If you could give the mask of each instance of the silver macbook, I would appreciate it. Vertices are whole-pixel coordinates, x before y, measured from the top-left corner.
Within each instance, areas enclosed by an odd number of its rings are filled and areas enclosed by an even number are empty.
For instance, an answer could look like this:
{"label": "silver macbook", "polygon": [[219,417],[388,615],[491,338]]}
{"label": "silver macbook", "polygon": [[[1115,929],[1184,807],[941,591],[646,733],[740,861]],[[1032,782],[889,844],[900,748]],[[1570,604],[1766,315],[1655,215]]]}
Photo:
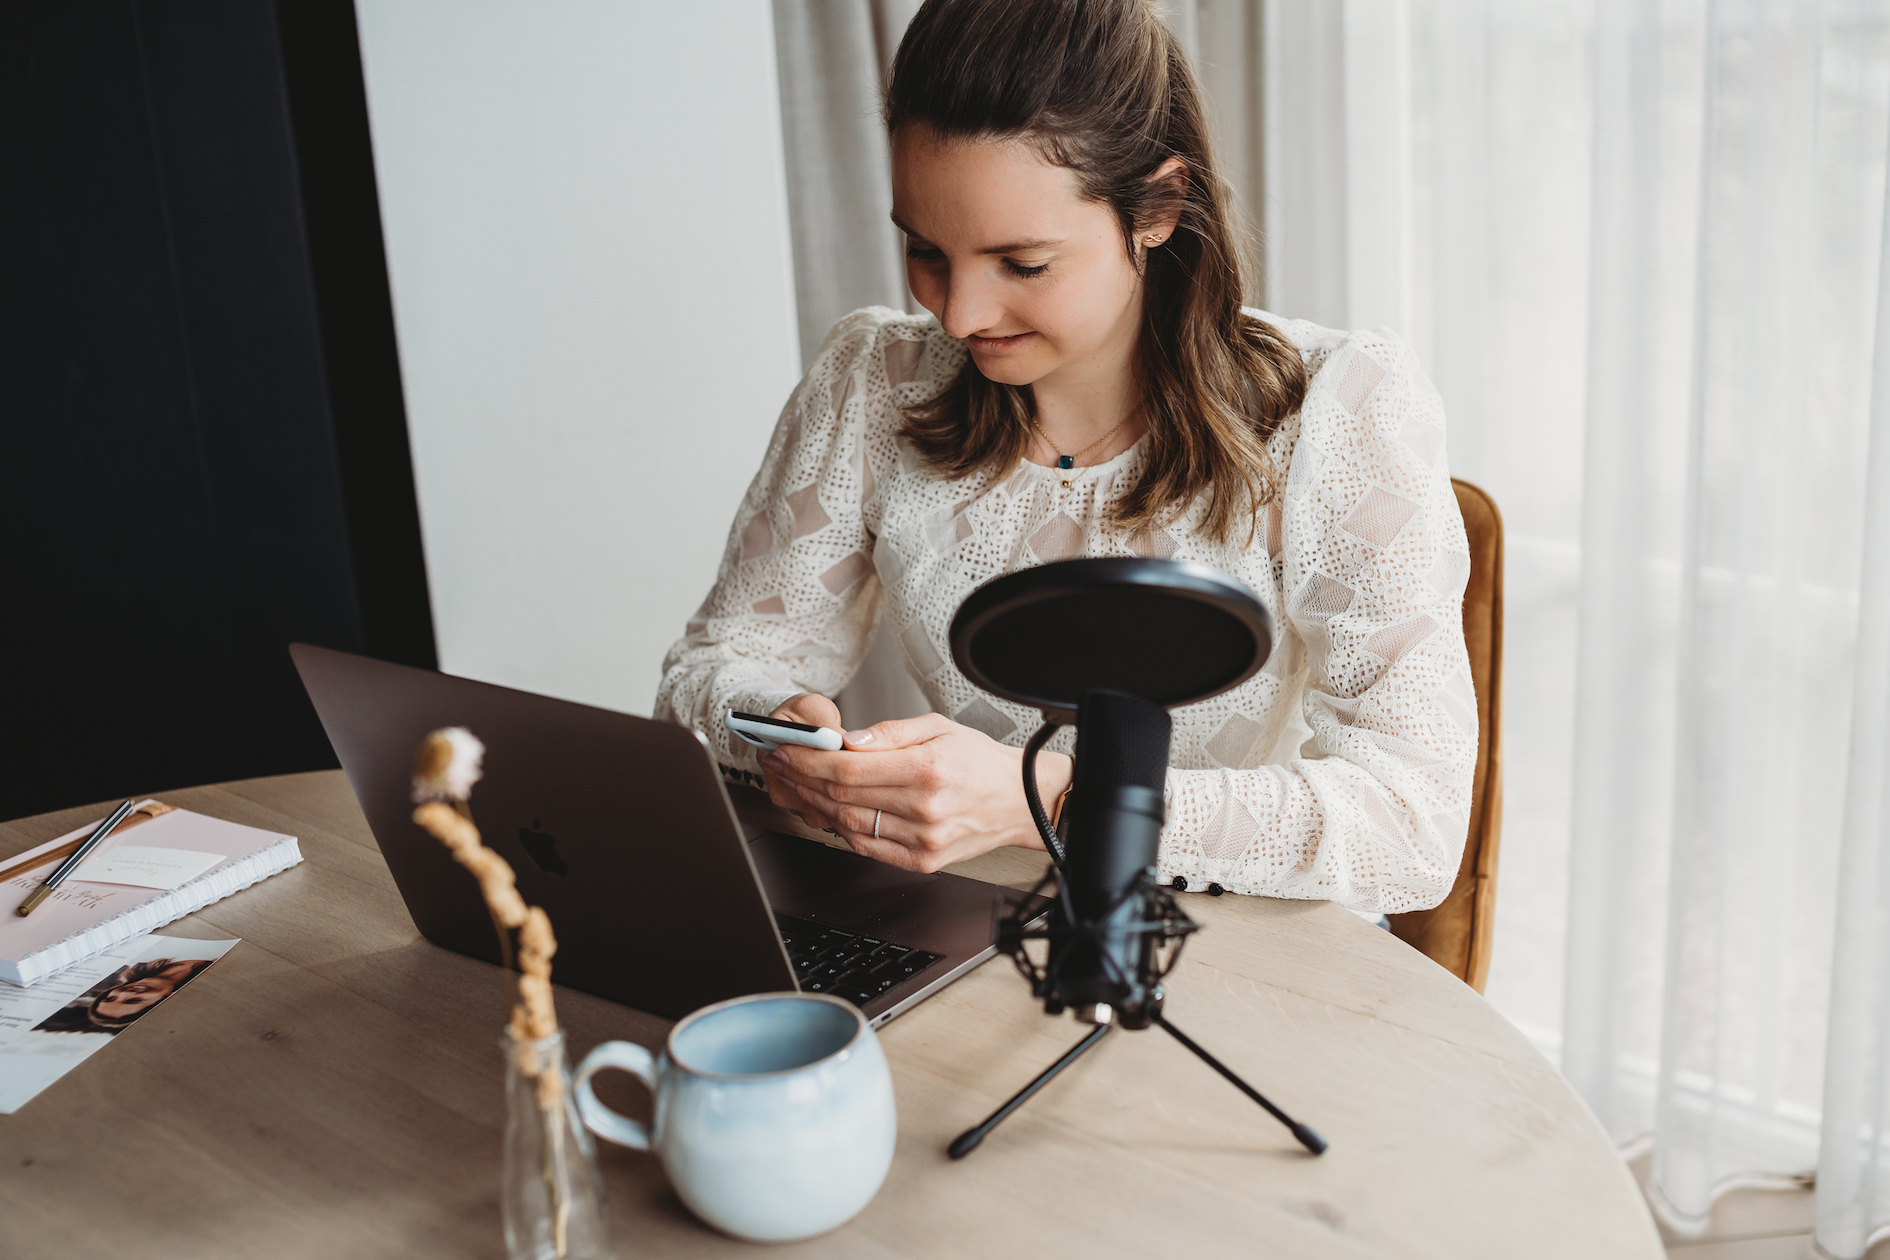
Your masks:
{"label": "silver macbook", "polygon": [[741,825],[705,739],[680,726],[298,643],[290,653],[417,928],[433,944],[498,964],[493,927],[473,879],[411,819],[410,770],[413,751],[426,733],[443,726],[465,726],[486,744],[485,775],[470,803],[486,843],[511,863],[526,901],[546,908],[560,939],[554,981],[670,1019],[739,994],[796,989],[833,993],[857,1004],[877,1027],[992,956],[994,905],[1022,894],[961,875],[910,873],[806,838]]}

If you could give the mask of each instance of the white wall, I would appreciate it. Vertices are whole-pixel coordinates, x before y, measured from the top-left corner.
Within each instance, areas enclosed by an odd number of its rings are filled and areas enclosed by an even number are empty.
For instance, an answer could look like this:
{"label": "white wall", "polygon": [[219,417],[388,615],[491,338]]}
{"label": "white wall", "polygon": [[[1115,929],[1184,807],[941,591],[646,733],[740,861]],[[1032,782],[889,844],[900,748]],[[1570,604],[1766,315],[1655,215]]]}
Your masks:
{"label": "white wall", "polygon": [[441,665],[447,671],[643,714],[650,710],[663,653],[709,589],[729,523],[799,369],[770,0],[702,0],[664,5],[601,0],[357,0],[379,188]]}

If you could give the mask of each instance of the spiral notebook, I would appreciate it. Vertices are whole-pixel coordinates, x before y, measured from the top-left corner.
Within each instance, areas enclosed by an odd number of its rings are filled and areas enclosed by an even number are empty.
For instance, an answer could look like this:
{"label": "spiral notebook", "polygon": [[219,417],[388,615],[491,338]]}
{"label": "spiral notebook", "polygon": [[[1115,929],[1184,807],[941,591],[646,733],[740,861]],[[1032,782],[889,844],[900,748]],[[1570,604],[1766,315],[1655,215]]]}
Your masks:
{"label": "spiral notebook", "polygon": [[143,802],[137,825],[119,827],[29,916],[21,919],[14,911],[56,866],[54,851],[89,834],[102,819],[0,862],[0,958],[0,979],[24,987],[127,940],[149,932],[301,862],[298,838],[237,824],[153,802]]}

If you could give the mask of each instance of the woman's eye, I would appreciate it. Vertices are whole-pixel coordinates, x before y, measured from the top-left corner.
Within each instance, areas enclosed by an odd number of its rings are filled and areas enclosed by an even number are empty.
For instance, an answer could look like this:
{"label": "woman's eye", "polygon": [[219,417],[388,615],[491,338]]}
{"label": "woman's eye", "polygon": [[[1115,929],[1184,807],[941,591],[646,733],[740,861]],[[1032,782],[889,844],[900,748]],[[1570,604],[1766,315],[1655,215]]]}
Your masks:
{"label": "woman's eye", "polygon": [[1022,278],[1033,278],[1041,275],[1048,270],[1049,263],[1033,266],[1028,266],[1006,259],[1003,264],[1013,274]]}
{"label": "woman's eye", "polygon": [[942,251],[930,247],[909,243],[906,250],[906,257],[910,259],[927,262],[940,261],[943,257]]}

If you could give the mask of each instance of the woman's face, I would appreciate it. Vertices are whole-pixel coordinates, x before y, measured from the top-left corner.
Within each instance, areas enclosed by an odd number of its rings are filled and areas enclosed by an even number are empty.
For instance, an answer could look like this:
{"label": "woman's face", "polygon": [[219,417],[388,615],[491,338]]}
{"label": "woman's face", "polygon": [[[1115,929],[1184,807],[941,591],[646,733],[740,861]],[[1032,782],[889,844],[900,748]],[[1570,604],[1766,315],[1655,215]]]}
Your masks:
{"label": "woman's face", "polygon": [[136,1013],[168,996],[179,985],[190,977],[192,963],[185,961],[174,963],[151,976],[119,985],[108,991],[94,1006],[95,1012],[107,1018],[120,1019]]}
{"label": "woman's face", "polygon": [[94,1005],[95,1012],[108,1018],[124,1018],[160,1001],[174,990],[176,982],[159,975],[116,986]]}
{"label": "woman's face", "polygon": [[1142,281],[1127,252],[1117,217],[1109,205],[1081,198],[1075,173],[1045,162],[1027,143],[942,139],[922,124],[910,124],[893,136],[893,217],[907,236],[907,275],[912,293],[950,335],[964,341],[986,378],[1019,386],[1054,379],[1079,387],[1089,372],[1119,372],[1135,345],[1142,309]]}

